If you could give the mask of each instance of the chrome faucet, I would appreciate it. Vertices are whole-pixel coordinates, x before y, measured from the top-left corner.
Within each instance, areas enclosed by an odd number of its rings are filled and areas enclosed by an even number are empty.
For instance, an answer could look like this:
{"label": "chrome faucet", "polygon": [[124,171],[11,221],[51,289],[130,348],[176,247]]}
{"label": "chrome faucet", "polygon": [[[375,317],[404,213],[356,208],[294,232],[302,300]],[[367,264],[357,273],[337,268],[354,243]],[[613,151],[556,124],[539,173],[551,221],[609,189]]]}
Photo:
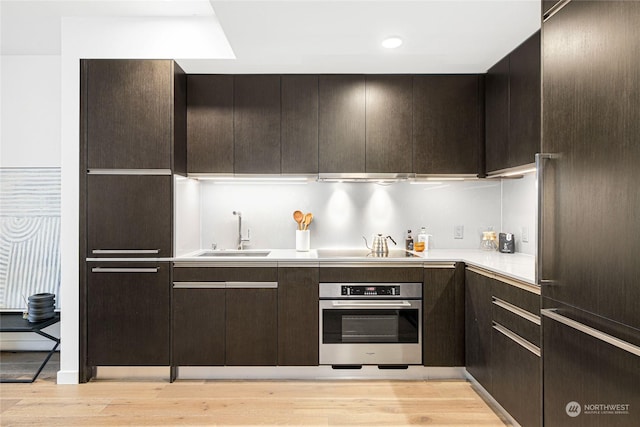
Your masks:
{"label": "chrome faucet", "polygon": [[245,240],[242,236],[242,215],[240,211],[233,211],[233,215],[237,215],[238,217],[238,232],[237,249],[239,250],[243,250],[244,248],[244,243],[249,243],[250,241],[250,229],[247,229],[247,237]]}

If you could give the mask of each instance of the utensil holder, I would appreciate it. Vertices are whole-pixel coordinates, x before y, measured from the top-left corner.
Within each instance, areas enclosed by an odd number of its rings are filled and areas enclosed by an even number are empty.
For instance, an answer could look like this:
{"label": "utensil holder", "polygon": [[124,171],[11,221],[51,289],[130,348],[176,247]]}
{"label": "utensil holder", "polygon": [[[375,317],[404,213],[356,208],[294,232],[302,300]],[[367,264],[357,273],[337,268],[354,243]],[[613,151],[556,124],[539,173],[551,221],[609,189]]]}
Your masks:
{"label": "utensil holder", "polygon": [[296,230],[296,251],[304,252],[308,252],[310,249],[310,230]]}

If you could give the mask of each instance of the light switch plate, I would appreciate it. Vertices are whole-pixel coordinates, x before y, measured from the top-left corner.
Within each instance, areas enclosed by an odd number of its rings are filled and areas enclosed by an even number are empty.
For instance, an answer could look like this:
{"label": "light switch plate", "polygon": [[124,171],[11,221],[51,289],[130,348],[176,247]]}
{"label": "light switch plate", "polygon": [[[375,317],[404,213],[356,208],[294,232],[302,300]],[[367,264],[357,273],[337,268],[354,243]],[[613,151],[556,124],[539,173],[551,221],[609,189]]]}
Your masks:
{"label": "light switch plate", "polygon": [[463,239],[464,237],[464,226],[462,225],[457,225],[455,226],[454,227],[454,239]]}
{"label": "light switch plate", "polygon": [[522,242],[524,243],[528,243],[529,241],[529,231],[528,227],[522,227]]}

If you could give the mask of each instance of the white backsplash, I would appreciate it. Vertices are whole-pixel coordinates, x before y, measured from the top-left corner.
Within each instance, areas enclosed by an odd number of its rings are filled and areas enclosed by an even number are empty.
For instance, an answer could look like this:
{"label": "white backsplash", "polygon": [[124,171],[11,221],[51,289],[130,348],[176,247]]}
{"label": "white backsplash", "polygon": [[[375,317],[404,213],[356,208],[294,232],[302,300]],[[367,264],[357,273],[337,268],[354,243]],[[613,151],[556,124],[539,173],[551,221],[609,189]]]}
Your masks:
{"label": "white backsplash", "polygon": [[[311,182],[304,184],[228,184],[180,179],[176,179],[176,254],[180,255],[202,248],[210,248],[212,243],[216,243],[218,248],[234,249],[237,244],[237,218],[232,212],[241,210],[243,218],[243,238],[251,228],[251,242],[246,248],[264,248],[281,249],[294,248],[296,224],[292,217],[293,211],[313,212],[314,218],[311,228],[311,248],[342,247],[363,247],[362,235],[368,238],[375,233],[390,235],[403,247],[407,229],[411,229],[415,236],[423,224],[432,236],[430,246],[434,248],[479,248],[481,232],[491,225],[497,231],[514,232],[516,239],[516,251],[534,255],[536,247],[536,194],[535,175],[531,174],[519,179],[450,182],[444,181],[439,184],[420,184],[398,183],[390,185],[367,183],[323,183]],[[454,239],[454,228],[457,224],[464,226],[464,239]],[[529,243],[522,242],[522,227],[528,227]]]}
{"label": "white backsplash", "polygon": [[[535,174],[527,174],[521,179],[504,179],[502,185],[503,185],[502,206],[503,211],[502,226],[502,231],[514,233],[516,242],[516,251],[532,255],[535,255],[537,244],[537,191]],[[523,227],[526,227],[528,231],[528,242],[522,242]]]}

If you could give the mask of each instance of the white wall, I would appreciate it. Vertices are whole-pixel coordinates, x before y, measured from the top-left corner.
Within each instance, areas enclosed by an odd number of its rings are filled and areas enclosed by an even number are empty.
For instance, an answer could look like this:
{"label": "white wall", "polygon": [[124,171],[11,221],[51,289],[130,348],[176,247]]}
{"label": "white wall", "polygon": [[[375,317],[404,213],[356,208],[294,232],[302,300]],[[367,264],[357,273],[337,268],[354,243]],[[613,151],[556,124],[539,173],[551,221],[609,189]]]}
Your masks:
{"label": "white wall", "polygon": [[1,97],[0,167],[60,167],[61,143],[60,137],[61,127],[61,56],[31,56],[3,55],[1,59]]}

